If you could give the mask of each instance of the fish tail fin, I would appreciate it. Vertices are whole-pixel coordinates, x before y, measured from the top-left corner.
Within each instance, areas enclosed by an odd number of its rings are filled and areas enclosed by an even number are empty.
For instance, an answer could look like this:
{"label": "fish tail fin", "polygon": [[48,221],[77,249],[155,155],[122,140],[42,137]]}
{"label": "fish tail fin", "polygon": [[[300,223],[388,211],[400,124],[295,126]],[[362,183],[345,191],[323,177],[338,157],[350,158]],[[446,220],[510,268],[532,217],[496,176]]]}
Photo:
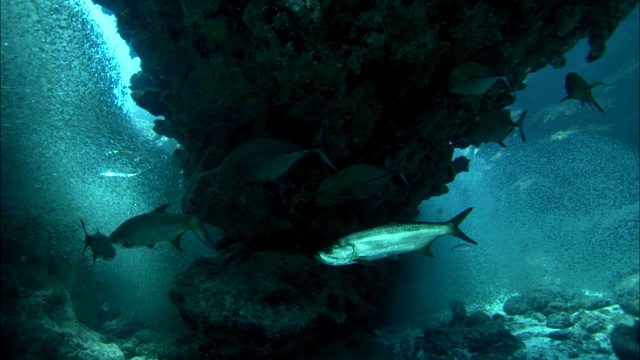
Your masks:
{"label": "fish tail fin", "polygon": [[603,113],[605,112],[603,108],[598,104],[592,96],[591,96],[589,101],[588,102],[592,107],[597,109],[598,110]]}
{"label": "fish tail fin", "polygon": [[527,112],[525,109],[520,116],[516,123],[516,125],[519,131],[521,136],[522,142],[526,143],[526,137],[523,129],[523,125]]}
{"label": "fish tail fin", "polygon": [[450,226],[450,230],[449,234],[467,242],[477,245],[477,242],[472,239],[462,232],[459,228],[460,224],[473,209],[474,208],[470,207],[460,213],[447,222]]}
{"label": "fish tail fin", "polygon": [[192,216],[190,229],[191,229],[199,240],[206,246],[212,249],[215,249],[215,244],[211,238],[209,234],[205,228],[201,220]]}
{"label": "fish tail fin", "polygon": [[513,88],[508,77],[508,75],[506,75],[499,78],[503,80],[503,81],[509,90],[510,93],[514,93]]}
{"label": "fish tail fin", "polygon": [[[593,97],[592,95],[589,102],[592,107],[594,107],[601,112],[605,112],[601,106],[597,103]],[[589,85],[589,89],[592,89],[597,86],[602,85],[606,85],[602,82],[596,82],[594,83]]]}
{"label": "fish tail fin", "polygon": [[337,168],[332,160],[326,150],[327,149],[326,144],[326,130],[325,121],[323,121],[319,134],[319,140],[318,138],[319,147],[313,150],[319,155],[320,155],[323,160],[331,167],[335,170],[337,170]]}

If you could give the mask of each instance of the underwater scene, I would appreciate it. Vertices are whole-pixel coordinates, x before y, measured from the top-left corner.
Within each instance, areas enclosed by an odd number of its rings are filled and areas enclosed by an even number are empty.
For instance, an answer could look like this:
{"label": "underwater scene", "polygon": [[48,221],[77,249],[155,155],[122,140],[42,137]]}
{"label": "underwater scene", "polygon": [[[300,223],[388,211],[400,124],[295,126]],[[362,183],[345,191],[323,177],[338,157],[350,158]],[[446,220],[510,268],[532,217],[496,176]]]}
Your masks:
{"label": "underwater scene", "polygon": [[1,198],[2,359],[143,360],[265,360],[588,359],[640,359],[639,13],[637,0],[572,1],[412,0],[1,0]]}

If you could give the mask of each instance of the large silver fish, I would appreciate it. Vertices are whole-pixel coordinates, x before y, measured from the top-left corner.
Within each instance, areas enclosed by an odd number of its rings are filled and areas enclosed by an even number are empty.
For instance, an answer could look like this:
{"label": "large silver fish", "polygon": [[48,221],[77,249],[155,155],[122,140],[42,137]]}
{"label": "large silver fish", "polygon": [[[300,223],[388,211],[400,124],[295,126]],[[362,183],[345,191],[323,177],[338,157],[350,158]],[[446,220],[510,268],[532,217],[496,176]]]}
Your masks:
{"label": "large silver fish", "polygon": [[85,234],[85,245],[82,253],[84,254],[87,248],[90,248],[93,253],[93,264],[98,257],[102,258],[106,260],[110,260],[114,258],[116,254],[116,250],[107,236],[103,234],[98,230],[96,234],[89,234],[86,230],[85,224],[81,218],[81,223],[83,230]]}
{"label": "large silver fish", "polygon": [[451,235],[473,244],[478,244],[461,231],[458,226],[473,209],[468,208],[447,222],[441,223],[422,222],[403,224],[391,224],[357,232],[343,237],[330,249],[326,251],[320,251],[316,257],[324,264],[335,266],[347,265],[357,263],[371,264],[372,260],[388,257],[396,260],[399,254],[418,250],[430,257],[434,257],[429,248],[440,235]]}
{"label": "large silver fish", "polygon": [[177,214],[165,213],[164,211],[170,204],[165,204],[156,209],[151,212],[133,217],[122,223],[114,232],[109,235],[109,239],[116,244],[120,244],[127,248],[144,246],[152,248],[156,243],[170,242],[177,250],[182,251],[180,244],[181,239],[186,231],[191,230],[198,238],[202,243],[211,248],[215,248],[215,245],[199,219],[193,216]]}

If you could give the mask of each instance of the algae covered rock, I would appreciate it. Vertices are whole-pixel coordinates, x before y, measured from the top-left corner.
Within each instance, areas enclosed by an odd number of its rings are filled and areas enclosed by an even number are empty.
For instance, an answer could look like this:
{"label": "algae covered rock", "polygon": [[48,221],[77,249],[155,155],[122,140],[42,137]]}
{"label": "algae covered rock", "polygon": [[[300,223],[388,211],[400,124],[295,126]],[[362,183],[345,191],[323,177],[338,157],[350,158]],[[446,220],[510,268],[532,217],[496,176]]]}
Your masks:
{"label": "algae covered rock", "polygon": [[236,356],[258,356],[255,354],[270,354],[275,357],[303,353],[308,342],[326,336],[349,321],[352,322],[372,314],[373,307],[370,301],[369,284],[355,276],[359,269],[355,267],[340,268],[319,266],[306,256],[272,252],[259,252],[240,262],[232,259],[226,261],[203,259],[196,261],[192,267],[176,277],[170,296],[184,320],[194,331],[201,349],[201,354],[218,355],[226,353]]}

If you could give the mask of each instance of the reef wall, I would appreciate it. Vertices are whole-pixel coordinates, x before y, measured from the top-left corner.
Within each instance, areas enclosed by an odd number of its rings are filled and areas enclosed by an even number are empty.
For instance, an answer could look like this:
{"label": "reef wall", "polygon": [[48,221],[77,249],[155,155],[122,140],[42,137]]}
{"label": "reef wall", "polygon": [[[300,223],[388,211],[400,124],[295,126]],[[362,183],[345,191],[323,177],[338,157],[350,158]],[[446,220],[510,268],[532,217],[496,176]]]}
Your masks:
{"label": "reef wall", "polygon": [[[174,153],[192,186],[183,197],[181,209],[223,229],[227,237],[219,244],[220,249],[269,250],[293,249],[310,255],[348,233],[370,226],[415,218],[420,202],[447,192],[447,186],[464,167],[464,159],[453,161],[453,139],[465,133],[478,114],[512,104],[527,75],[548,65],[563,67],[565,53],[580,40],[588,37],[591,48],[585,60],[593,62],[604,54],[606,40],[638,1],[514,1],[508,4],[497,1],[248,1],[149,1],[97,0],[115,13],[120,33],[142,60],[142,71],[132,78],[132,96],[138,105],[163,118],[155,121],[155,132],[178,140],[180,146]],[[213,319],[208,310],[190,305],[190,293],[207,290],[219,306],[223,272],[200,263],[178,277],[171,298],[200,337],[204,353],[216,352],[212,334],[245,318],[231,311]],[[317,192],[324,180],[335,172],[324,158],[312,154],[321,148],[340,170],[358,162],[374,165],[405,176],[409,187],[394,177],[369,198],[327,205],[318,204]],[[228,164],[239,156],[237,150],[261,137],[277,139],[287,155],[309,152],[294,165],[276,164],[285,178],[264,175],[251,178],[243,171],[227,172],[226,168],[245,170],[237,164],[262,165],[247,158],[277,152],[272,143],[251,152],[233,166]],[[462,96],[450,92],[450,74],[456,67],[472,60],[505,77],[480,96]],[[266,352],[283,334],[270,335],[265,321],[251,320],[234,328],[248,336],[258,333],[263,343],[253,347]],[[327,324],[310,323],[299,329],[298,335],[313,328],[315,333],[328,333],[334,325],[349,321],[331,316]],[[266,262],[255,271],[280,271]],[[362,290],[352,304],[364,303]],[[209,283],[194,280],[206,272]],[[293,254],[278,262],[299,261]],[[300,335],[294,339],[302,343],[311,341]],[[287,276],[287,287],[296,282]],[[233,333],[231,343],[242,336]],[[330,270],[319,270],[319,278]],[[293,352],[303,351],[300,345]]]}
{"label": "reef wall", "polygon": [[[565,62],[563,54],[586,36],[592,46],[586,61],[595,61],[605,52],[605,41],[638,1],[576,2],[515,1],[506,6],[501,2],[354,1],[349,3],[326,1],[132,1],[100,0],[95,2],[115,11],[120,33],[142,59],[142,71],[132,78],[132,96],[140,106],[165,119],[156,121],[155,132],[177,139],[181,147],[176,153],[193,188],[183,198],[183,211],[199,215],[224,230],[230,243],[247,240],[251,247],[276,249],[298,245],[312,252],[350,231],[414,215],[419,202],[444,193],[459,169],[453,166],[451,139],[464,131],[479,112],[512,104],[515,98],[500,82],[483,96],[460,96],[449,93],[447,86],[452,68],[466,61],[478,61],[500,74],[507,70],[513,89],[522,88],[526,74],[550,64],[560,68]],[[404,172],[411,186],[393,183],[383,188],[375,199],[325,207],[315,206],[314,194],[322,180],[334,171],[317,157],[308,156],[286,174],[295,188],[267,182],[232,187],[219,181],[217,170],[231,151],[256,137],[276,134],[278,138],[311,147],[323,122],[326,128],[326,150],[339,169],[360,161]]]}

